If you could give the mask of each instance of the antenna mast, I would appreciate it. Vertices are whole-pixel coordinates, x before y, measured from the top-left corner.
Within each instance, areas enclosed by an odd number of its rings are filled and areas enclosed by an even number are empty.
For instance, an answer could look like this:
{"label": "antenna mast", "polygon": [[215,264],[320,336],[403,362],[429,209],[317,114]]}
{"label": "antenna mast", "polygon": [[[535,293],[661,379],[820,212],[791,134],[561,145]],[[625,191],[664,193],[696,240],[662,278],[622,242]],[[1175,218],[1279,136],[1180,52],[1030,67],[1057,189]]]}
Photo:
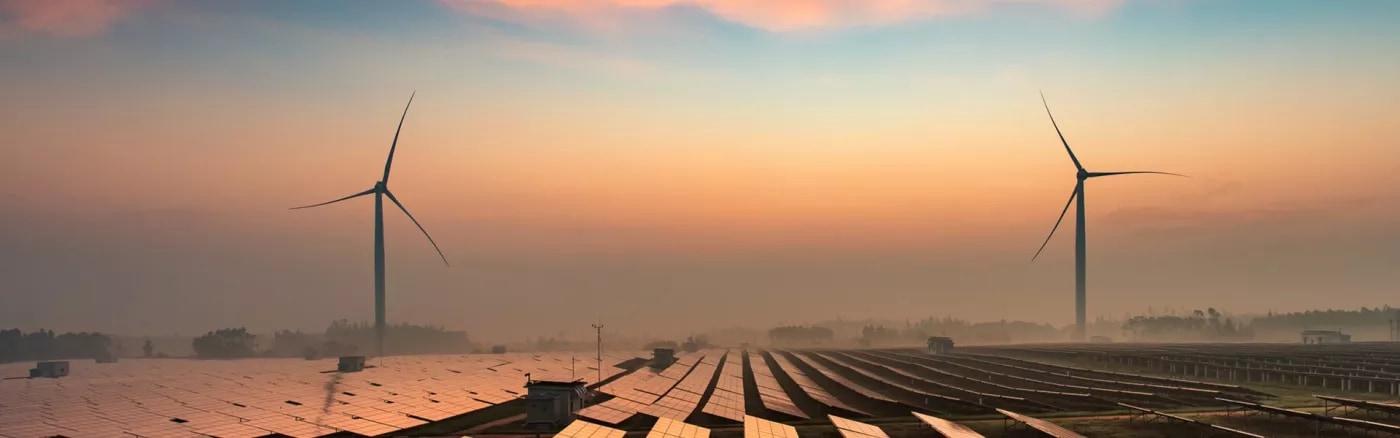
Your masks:
{"label": "antenna mast", "polygon": [[593,324],[592,327],[597,331],[597,352],[598,374],[598,379],[595,384],[601,383],[602,379],[602,372],[601,353],[602,349],[601,332],[604,326],[600,322],[597,324]]}

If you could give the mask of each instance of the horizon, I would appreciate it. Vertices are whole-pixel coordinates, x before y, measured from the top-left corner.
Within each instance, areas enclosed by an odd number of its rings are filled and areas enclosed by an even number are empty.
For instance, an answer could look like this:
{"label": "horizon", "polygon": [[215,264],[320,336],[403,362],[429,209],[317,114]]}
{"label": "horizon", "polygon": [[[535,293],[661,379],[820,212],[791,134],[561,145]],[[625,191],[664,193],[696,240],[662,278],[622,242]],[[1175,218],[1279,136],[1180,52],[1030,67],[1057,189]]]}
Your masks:
{"label": "horizon", "polygon": [[372,201],[360,199],[293,213],[286,209],[363,191],[380,173],[403,104],[416,91],[395,155],[395,193],[440,246],[449,268],[408,219],[386,212],[388,323],[437,324],[490,339],[544,337],[597,323],[625,332],[773,326],[835,317],[902,319],[948,314],[967,321],[1022,320],[1062,327],[1074,318],[1073,226],[1063,223],[1038,260],[1030,262],[1074,183],[1074,170],[1036,93],[1042,89],[1065,137],[1087,169],[1166,171],[1191,178],[1138,176],[1088,182],[1088,320],[1164,307],[1225,309],[1241,313],[1386,305],[1400,283],[1400,147],[1400,110],[1399,3],[1284,0],[1039,0],[871,2],[421,0],[389,3],[358,0],[330,9],[283,1],[195,2],[124,0],[94,4],[0,0],[0,59],[1,98],[0,129],[8,135],[0,165],[0,279],[0,326],[111,333],[200,333],[226,327],[319,330],[332,320],[373,320]]}

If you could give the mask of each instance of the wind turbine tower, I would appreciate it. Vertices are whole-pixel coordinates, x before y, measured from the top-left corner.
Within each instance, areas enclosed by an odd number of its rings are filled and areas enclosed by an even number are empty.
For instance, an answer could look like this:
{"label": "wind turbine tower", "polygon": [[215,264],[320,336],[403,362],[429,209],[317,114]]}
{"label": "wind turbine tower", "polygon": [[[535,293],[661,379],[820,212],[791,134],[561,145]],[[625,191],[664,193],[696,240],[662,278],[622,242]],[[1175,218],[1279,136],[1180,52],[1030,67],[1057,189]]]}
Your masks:
{"label": "wind turbine tower", "polygon": [[381,179],[370,189],[338,199],[322,203],[292,208],[293,210],[309,208],[331,204],[371,194],[375,196],[374,259],[375,287],[375,329],[379,356],[383,357],[386,326],[385,305],[385,264],[383,199],[386,197],[398,207],[421,231],[443,260],[444,264],[450,266],[440,249],[423,227],[388,188],[390,173],[398,138],[407,112],[416,93],[415,91],[409,99],[395,133]]}
{"label": "wind turbine tower", "polygon": [[1076,169],[1076,184],[1059,218],[1045,241],[1033,257],[1033,262],[1044,249],[1062,221],[1071,204],[1076,204],[1076,231],[1075,254],[1076,279],[1075,298],[1076,324],[1073,339],[1081,342],[1085,337],[1086,309],[1086,233],[1084,193],[1086,179],[1111,176],[1134,174],[1157,174],[1179,176],[1185,176],[1180,174],[1152,171],[1091,172],[1086,170],[1072,150],[1055,121],[1043,94],[1041,92],[1042,102],[1052,123],[1061,141]]}

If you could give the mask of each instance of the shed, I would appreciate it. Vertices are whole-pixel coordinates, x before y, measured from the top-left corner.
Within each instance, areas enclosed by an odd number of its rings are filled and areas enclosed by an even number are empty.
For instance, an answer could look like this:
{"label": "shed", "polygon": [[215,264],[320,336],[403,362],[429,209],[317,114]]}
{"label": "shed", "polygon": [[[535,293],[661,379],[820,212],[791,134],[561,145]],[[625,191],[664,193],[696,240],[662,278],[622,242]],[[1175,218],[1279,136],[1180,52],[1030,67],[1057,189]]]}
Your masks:
{"label": "shed", "polygon": [[526,383],[527,394],[524,398],[526,406],[525,426],[541,425],[552,427],[560,427],[574,421],[582,408],[587,392],[584,380],[566,381],[531,380]]}
{"label": "shed", "polygon": [[69,361],[46,361],[37,363],[35,368],[29,369],[29,377],[34,378],[42,377],[43,378],[57,378],[69,375]]}
{"label": "shed", "polygon": [[1351,335],[1343,333],[1341,330],[1304,330],[1301,334],[1302,340],[1304,344],[1319,344],[1342,343],[1347,343],[1351,342]]}
{"label": "shed", "polygon": [[365,368],[366,360],[365,356],[340,356],[338,364],[337,371],[344,373],[351,372],[357,372],[361,371]]}
{"label": "shed", "polygon": [[675,350],[672,348],[655,348],[653,351],[653,356],[652,365],[656,367],[665,367],[675,362]]}
{"label": "shed", "polygon": [[935,336],[928,338],[928,349],[931,354],[942,354],[951,353],[954,348],[954,341],[948,337]]}

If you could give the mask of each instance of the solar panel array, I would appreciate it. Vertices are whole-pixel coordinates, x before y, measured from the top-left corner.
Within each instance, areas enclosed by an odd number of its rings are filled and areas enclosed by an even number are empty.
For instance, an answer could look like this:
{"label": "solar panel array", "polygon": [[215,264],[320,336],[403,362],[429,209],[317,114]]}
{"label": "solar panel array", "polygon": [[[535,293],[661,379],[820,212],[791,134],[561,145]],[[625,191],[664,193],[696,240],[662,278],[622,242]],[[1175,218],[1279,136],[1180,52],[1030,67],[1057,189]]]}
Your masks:
{"label": "solar panel array", "polygon": [[745,402],[742,360],[739,353],[731,352],[725,355],[725,364],[721,367],[719,378],[711,395],[702,410],[706,413],[738,422],[743,422],[745,417]]}
{"label": "solar panel array", "polygon": [[823,405],[869,416],[869,414],[850,406],[831,394],[806,375],[801,369],[797,367],[784,355],[780,353],[771,353],[763,355],[796,382],[800,389],[810,397]]}
{"label": "solar panel array", "polygon": [[[400,356],[372,360],[376,366],[357,373],[325,373],[336,368],[335,360],[253,359],[230,361],[206,361],[175,359],[144,359],[105,364],[75,360],[68,376],[57,379],[0,379],[0,436],[19,438],[50,436],[180,436],[257,437],[276,433],[296,437],[311,437],[345,431],[372,437],[441,420],[515,399],[523,394],[526,371],[535,379],[566,380],[571,376],[569,355],[470,355]],[[26,376],[30,364],[0,364],[0,377]],[[587,373],[575,369],[580,378],[595,380],[598,372]],[[604,379],[616,375],[619,369],[605,365]]]}
{"label": "solar panel array", "polygon": [[750,353],[748,357],[751,371],[756,383],[763,406],[767,409],[793,416],[799,418],[808,418],[808,416],[795,405],[772,372],[762,354]]}
{"label": "solar panel array", "polygon": [[599,391],[615,397],[602,403],[586,407],[579,412],[579,416],[608,424],[618,425],[641,412],[657,405],[658,401],[674,387],[678,384],[680,379],[685,376],[697,365],[697,361],[705,357],[701,355],[687,355],[678,357],[676,361],[660,372],[644,369],[622,377],[602,387]]}
{"label": "solar panel array", "polygon": [[871,399],[895,403],[897,402],[891,398],[848,379],[838,372],[829,368],[817,361],[807,359],[806,363],[827,378],[834,381],[843,386],[853,390],[862,395]]}
{"label": "solar panel array", "polygon": [[888,435],[876,426],[829,414],[828,417],[841,435],[845,438],[889,438]]}
{"label": "solar panel array", "polygon": [[670,419],[682,421],[695,412],[704,393],[714,378],[718,369],[717,356],[713,355],[707,355],[691,371],[685,378],[654,404],[642,410],[641,413],[664,419]]}
{"label": "solar panel array", "polygon": [[710,429],[667,418],[660,418],[655,424],[648,434],[646,438],[708,438],[710,434]]}

